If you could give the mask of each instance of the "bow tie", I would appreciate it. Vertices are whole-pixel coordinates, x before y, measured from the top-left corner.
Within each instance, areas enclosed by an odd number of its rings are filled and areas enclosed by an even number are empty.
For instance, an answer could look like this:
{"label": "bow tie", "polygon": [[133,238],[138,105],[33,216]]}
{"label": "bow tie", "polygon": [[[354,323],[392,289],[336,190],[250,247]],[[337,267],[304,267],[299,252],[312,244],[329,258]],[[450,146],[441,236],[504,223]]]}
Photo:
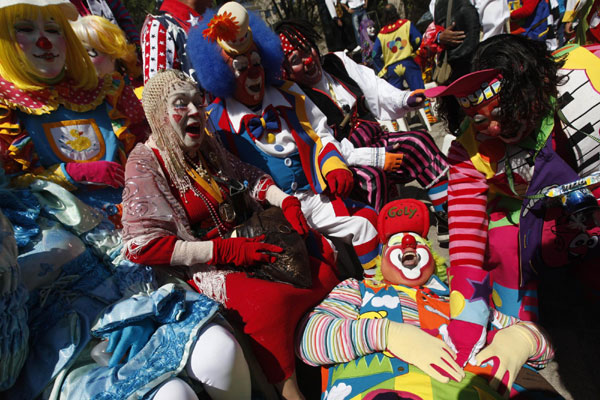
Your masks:
{"label": "bow tie", "polygon": [[260,140],[263,134],[268,133],[276,133],[281,131],[281,126],[277,110],[273,106],[269,105],[263,112],[262,116],[251,114],[244,116],[242,120],[247,132],[253,140]]}

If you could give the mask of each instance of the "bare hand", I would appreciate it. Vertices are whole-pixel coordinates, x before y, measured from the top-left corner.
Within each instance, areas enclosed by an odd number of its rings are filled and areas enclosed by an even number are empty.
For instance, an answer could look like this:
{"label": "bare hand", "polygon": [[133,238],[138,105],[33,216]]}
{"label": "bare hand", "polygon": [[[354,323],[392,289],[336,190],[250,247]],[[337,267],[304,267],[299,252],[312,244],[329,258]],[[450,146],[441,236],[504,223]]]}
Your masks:
{"label": "bare hand", "polygon": [[343,24],[342,20],[338,18],[337,20],[336,18],[337,24],[340,28],[341,26],[342,28]]}
{"label": "bare hand", "polygon": [[574,30],[572,28],[572,22],[567,22],[566,24],[565,22],[564,30],[565,34],[569,35],[570,36],[574,34]]}
{"label": "bare hand", "polygon": [[439,40],[440,44],[444,46],[448,46],[453,47],[460,45],[466,37],[464,31],[454,31],[453,29],[456,25],[454,21],[450,26],[440,33]]}

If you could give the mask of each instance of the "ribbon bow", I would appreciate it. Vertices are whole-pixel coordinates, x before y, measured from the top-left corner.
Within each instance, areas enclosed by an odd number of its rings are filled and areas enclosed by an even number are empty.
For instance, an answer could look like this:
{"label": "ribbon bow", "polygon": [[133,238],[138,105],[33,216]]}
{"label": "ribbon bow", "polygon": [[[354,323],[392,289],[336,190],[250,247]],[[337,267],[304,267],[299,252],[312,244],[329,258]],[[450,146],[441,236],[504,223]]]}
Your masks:
{"label": "ribbon bow", "polygon": [[268,105],[261,116],[251,114],[244,116],[242,120],[247,132],[253,140],[260,140],[263,134],[268,133],[276,133],[281,131],[281,125],[278,112],[273,106]]}

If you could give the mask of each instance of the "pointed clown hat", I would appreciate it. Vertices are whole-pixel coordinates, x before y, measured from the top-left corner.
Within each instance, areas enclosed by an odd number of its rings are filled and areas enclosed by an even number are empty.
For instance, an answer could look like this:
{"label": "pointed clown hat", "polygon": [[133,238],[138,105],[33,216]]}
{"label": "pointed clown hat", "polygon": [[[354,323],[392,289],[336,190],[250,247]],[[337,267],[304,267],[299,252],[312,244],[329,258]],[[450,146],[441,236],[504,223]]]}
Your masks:
{"label": "pointed clown hat", "polygon": [[68,0],[0,0],[0,9],[11,6],[18,5],[30,5],[40,7],[54,6],[55,5],[59,6],[68,20],[77,20],[79,15],[77,10],[75,6]]}
{"label": "pointed clown hat", "polygon": [[246,52],[253,42],[252,31],[249,26],[249,16],[247,10],[240,4],[236,2],[228,2],[221,7],[208,24],[208,28],[203,31],[203,35],[210,40],[216,41],[225,52],[230,55],[235,55]]}
{"label": "pointed clown hat", "polygon": [[458,79],[447,86],[438,86],[425,90],[425,95],[430,98],[450,95],[455,96],[463,108],[468,108],[482,103],[497,95],[500,90],[502,77],[501,73],[495,69],[486,69],[467,74]]}
{"label": "pointed clown hat", "polygon": [[430,224],[429,210],[423,202],[413,199],[399,199],[387,203],[380,212],[378,218],[378,232],[381,243],[386,243],[390,237],[397,233],[404,232],[413,232],[424,238],[427,238]]}

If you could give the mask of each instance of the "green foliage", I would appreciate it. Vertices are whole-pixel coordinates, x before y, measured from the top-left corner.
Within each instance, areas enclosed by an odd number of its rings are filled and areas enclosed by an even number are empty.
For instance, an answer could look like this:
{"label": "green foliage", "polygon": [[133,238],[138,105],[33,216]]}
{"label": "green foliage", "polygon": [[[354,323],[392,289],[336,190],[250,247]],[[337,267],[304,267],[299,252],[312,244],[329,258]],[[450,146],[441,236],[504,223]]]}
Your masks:
{"label": "green foliage", "polygon": [[123,0],[124,5],[128,10],[133,20],[136,25],[140,30],[147,14],[154,12],[156,4],[156,0]]}

